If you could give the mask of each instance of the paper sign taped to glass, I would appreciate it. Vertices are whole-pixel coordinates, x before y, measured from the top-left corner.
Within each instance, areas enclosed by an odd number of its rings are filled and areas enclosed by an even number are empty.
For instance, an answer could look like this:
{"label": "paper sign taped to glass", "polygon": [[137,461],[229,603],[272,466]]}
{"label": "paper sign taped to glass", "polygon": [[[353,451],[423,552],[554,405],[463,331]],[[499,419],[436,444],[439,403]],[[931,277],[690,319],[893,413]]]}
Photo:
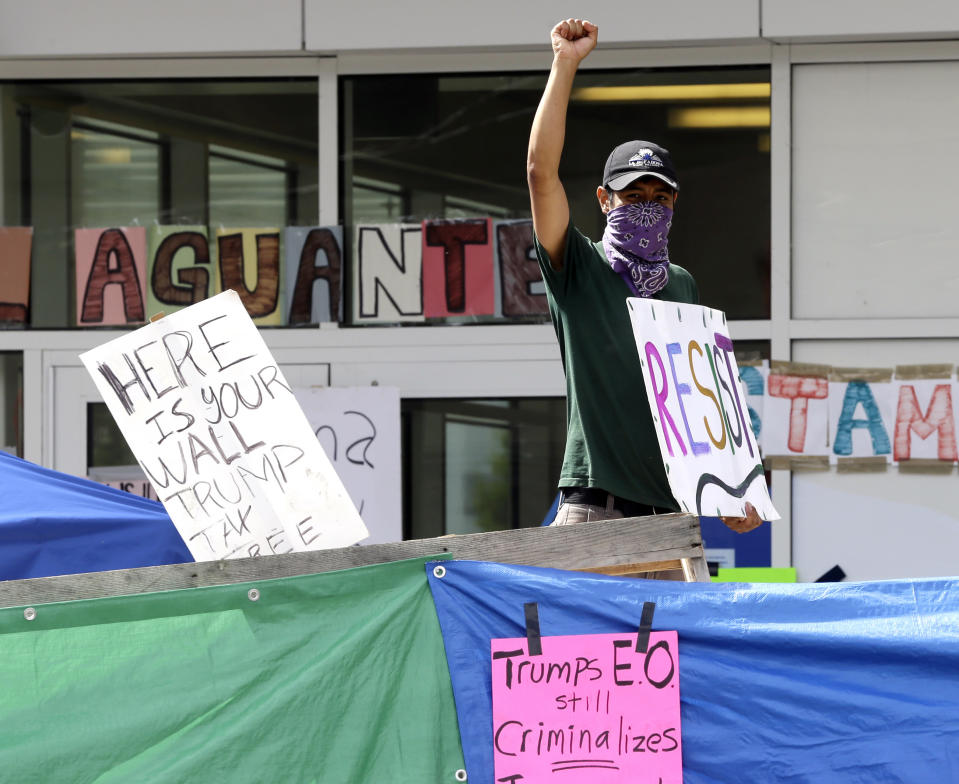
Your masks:
{"label": "paper sign taped to glass", "polygon": [[721,311],[694,305],[630,297],[627,302],[653,420],[672,493],[683,510],[697,515],[746,516],[745,503],[750,502],[763,520],[779,519],[769,495],[757,440],[753,433],[725,316]]}
{"label": "paper sign taped to glass", "polygon": [[86,352],[81,358],[130,447],[196,561],[202,561],[348,546],[368,536],[367,530],[295,398],[293,392],[235,291],[228,290]]}

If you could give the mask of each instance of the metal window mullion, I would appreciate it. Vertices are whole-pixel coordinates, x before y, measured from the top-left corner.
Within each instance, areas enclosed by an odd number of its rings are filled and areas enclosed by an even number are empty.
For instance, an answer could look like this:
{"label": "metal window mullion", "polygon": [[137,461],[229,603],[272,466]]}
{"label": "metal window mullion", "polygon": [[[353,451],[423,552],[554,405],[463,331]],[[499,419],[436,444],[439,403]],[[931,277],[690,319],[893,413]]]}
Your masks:
{"label": "metal window mullion", "polygon": [[[790,46],[782,45],[773,47],[771,70],[771,166],[770,196],[771,202],[770,337],[771,358],[791,360],[791,172],[792,168],[791,113],[792,108],[791,97],[792,68]],[[771,480],[774,503],[782,519],[772,523],[771,544],[771,566],[776,567],[792,566],[792,472],[787,470],[773,470]]]}

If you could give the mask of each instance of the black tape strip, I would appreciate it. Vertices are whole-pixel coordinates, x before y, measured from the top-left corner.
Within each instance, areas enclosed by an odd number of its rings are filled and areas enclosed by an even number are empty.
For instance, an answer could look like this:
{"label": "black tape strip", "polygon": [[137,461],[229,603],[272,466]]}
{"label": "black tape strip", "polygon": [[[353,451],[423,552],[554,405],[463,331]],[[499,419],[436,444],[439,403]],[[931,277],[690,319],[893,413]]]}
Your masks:
{"label": "black tape strip", "polygon": [[830,569],[816,580],[815,582],[841,582],[846,576],[846,574],[838,564]]}
{"label": "black tape strip", "polygon": [[534,602],[524,603],[524,609],[526,628],[526,634],[528,645],[528,655],[533,656],[537,656],[542,655],[541,637],[537,603]]}
{"label": "black tape strip", "polygon": [[650,635],[656,604],[653,602],[644,602],[640,624],[637,634],[635,651],[641,653],[646,653],[648,649]]}

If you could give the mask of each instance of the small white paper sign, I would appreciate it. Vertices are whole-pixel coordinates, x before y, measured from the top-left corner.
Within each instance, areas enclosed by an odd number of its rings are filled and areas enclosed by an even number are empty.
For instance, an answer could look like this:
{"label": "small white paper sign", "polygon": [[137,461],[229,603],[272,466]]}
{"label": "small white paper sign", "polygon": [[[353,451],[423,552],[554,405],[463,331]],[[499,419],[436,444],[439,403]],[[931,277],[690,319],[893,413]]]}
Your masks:
{"label": "small white paper sign", "polygon": [[138,461],[195,559],[202,561],[348,546],[368,536],[363,522],[317,440],[290,387],[234,291],[228,290],[84,353],[81,358]]}
{"label": "small white paper sign", "polygon": [[770,499],[758,445],[752,431],[724,313],[700,306],[630,297],[627,302],[653,420],[672,493],[683,510],[700,515],[745,516],[745,501],[751,502],[763,520],[779,519]]}
{"label": "small white paper sign", "polygon": [[397,542],[402,540],[401,455],[400,430],[400,395],[397,387],[367,386],[363,387],[330,387],[296,388],[295,393],[317,437],[350,495],[370,533],[370,537],[362,544]]}

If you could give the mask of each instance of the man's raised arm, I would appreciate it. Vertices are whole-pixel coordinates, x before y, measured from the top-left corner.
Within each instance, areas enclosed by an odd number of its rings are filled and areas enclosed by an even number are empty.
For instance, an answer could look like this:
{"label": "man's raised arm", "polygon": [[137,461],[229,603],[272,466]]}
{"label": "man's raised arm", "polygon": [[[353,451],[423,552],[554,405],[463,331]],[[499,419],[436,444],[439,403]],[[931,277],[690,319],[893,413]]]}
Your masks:
{"label": "man's raised arm", "polygon": [[554,269],[561,270],[569,221],[569,207],[565,191],[559,177],[559,166],[565,139],[566,115],[574,77],[580,63],[596,45],[598,28],[587,20],[568,19],[558,23],[550,32],[554,57],[547,85],[534,117],[530,136],[527,163],[527,174],[534,227],[538,240],[548,254]]}

